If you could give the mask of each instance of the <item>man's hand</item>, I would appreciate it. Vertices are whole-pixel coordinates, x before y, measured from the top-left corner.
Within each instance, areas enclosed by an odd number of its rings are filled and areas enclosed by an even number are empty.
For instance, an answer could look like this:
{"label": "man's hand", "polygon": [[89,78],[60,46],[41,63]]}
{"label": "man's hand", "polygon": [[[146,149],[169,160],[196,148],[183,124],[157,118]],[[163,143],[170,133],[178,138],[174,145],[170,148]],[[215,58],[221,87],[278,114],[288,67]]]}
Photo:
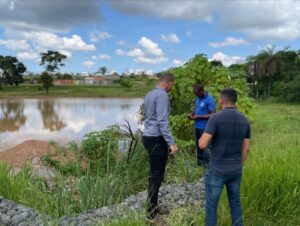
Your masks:
{"label": "man's hand", "polygon": [[196,115],[192,114],[190,114],[188,115],[189,119],[194,120],[196,119]]}
{"label": "man's hand", "polygon": [[174,144],[170,146],[172,156],[173,155],[175,155],[178,151],[179,149],[177,145],[175,144]]}

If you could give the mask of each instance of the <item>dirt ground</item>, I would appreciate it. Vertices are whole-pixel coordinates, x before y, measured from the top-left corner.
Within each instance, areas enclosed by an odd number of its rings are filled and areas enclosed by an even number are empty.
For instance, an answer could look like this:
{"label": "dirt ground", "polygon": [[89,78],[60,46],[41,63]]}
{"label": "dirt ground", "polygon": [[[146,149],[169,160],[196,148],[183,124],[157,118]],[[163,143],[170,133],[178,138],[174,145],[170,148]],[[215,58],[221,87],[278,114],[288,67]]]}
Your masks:
{"label": "dirt ground", "polygon": [[44,141],[33,140],[29,140],[22,143],[8,150],[1,152],[0,153],[0,161],[4,162],[5,163],[14,167],[20,167],[26,163],[26,161],[29,161],[36,157],[40,159],[42,157],[47,154],[51,152],[51,148],[49,146],[48,142]]}

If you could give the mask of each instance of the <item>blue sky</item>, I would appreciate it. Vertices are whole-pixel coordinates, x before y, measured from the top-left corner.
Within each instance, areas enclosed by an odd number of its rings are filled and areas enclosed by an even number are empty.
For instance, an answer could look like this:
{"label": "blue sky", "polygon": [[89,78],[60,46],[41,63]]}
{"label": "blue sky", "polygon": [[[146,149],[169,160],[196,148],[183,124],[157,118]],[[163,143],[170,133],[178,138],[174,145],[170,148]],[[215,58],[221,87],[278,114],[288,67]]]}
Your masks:
{"label": "blue sky", "polygon": [[59,51],[69,56],[62,71],[69,72],[95,72],[100,66],[105,66],[112,70],[120,73],[127,72],[145,71],[149,73],[157,72],[172,67],[179,66],[200,52],[206,54],[208,58],[222,60],[225,65],[239,62],[249,56],[257,53],[268,46],[275,45],[278,50],[287,46],[295,50],[300,49],[300,2],[291,0],[245,1],[190,1],[120,0],[107,1],[85,0],[66,0],[62,1],[54,0],[0,0],[0,55],[14,55],[26,65],[29,71],[38,72],[44,70],[39,65],[39,53],[50,49]]}

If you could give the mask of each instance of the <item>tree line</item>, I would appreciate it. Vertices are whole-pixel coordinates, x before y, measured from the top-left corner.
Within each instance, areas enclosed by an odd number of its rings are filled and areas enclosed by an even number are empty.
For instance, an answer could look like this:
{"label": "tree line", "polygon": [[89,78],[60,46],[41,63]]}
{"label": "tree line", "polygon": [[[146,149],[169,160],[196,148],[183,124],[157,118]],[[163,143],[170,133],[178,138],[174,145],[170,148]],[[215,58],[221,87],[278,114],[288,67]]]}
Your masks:
{"label": "tree line", "polygon": [[252,96],[256,98],[261,98],[274,96],[289,101],[295,101],[300,102],[300,50],[296,51],[285,48],[281,50],[276,51],[275,47],[273,46],[261,51],[256,55],[246,57],[247,72],[250,83],[251,84]]}
{"label": "tree line", "polygon": [[[300,50],[297,51],[286,48],[277,51],[274,46],[265,49],[254,55],[247,57],[244,63],[240,64],[234,64],[229,67],[231,77],[245,77],[251,89],[251,96],[255,98],[267,98],[273,96],[290,101],[300,101]],[[0,89],[2,84],[7,85],[18,85],[23,82],[23,76],[26,71],[26,66],[15,57],[9,56],[0,56]],[[46,52],[41,53],[40,65],[44,66],[45,69],[41,75],[40,80],[44,89],[45,89],[48,94],[49,87],[53,86],[53,76],[59,71],[60,67],[64,66],[64,61],[68,57],[56,51],[49,50]],[[211,67],[217,68],[220,67],[224,67],[221,61],[214,60],[210,62]],[[107,69],[106,67],[100,67],[99,73],[104,74],[106,73]],[[125,86],[127,81],[124,80]]]}

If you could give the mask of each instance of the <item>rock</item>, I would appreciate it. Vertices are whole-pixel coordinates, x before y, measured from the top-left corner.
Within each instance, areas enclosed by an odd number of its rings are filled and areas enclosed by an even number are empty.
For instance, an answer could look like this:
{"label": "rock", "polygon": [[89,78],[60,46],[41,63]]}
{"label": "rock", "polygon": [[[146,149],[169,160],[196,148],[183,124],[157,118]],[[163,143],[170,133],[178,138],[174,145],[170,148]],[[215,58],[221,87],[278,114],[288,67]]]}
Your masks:
{"label": "rock", "polygon": [[[111,206],[106,206],[101,208],[88,211],[87,212],[71,216],[67,216],[60,218],[58,224],[59,226],[80,225],[94,225],[99,222],[108,218],[112,219],[118,217],[125,217],[131,212],[143,211],[144,210],[147,198],[147,191],[143,191],[135,195],[131,195],[122,202]],[[170,210],[182,207],[188,205],[198,205],[203,206],[204,192],[205,192],[204,179],[200,179],[200,181],[196,183],[187,183],[179,185],[174,184],[165,186],[160,189],[159,200],[159,205]],[[6,200],[0,197],[0,225],[16,225],[24,226],[28,225],[33,226],[37,226],[50,225],[54,223],[52,219],[46,216],[38,214],[37,212],[29,208],[16,204],[10,200]]]}
{"label": "rock", "polygon": [[9,225],[10,221],[11,221],[11,217],[7,215],[1,214],[0,215],[0,223],[1,223],[5,225]]}
{"label": "rock", "polygon": [[18,226],[29,226],[29,223],[25,222],[21,222]]}
{"label": "rock", "polygon": [[25,219],[24,217],[19,215],[15,215],[11,220],[13,225],[17,225],[23,221],[26,221],[26,217]]}

